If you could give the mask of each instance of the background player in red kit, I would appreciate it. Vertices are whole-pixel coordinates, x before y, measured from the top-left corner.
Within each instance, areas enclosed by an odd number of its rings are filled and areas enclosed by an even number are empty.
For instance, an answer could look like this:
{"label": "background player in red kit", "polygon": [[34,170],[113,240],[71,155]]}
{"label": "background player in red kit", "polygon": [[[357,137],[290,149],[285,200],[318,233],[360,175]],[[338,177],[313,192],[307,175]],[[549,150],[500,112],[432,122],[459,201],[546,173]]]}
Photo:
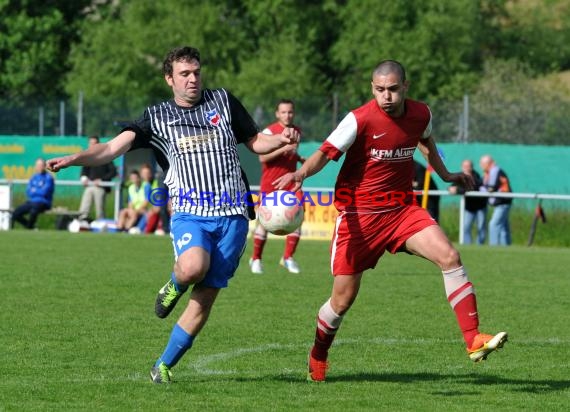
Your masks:
{"label": "background player in red kit", "polygon": [[[262,172],[260,186],[261,195],[269,193],[274,191],[273,181],[279,177],[289,172],[294,172],[297,168],[297,163],[305,161],[297,152],[298,144],[289,144],[269,154],[259,156],[262,167]],[[277,121],[264,128],[263,133],[273,135],[280,134],[286,127],[293,128],[300,134],[301,130],[293,124],[295,113],[294,101],[283,99],[277,103],[275,114]],[[267,232],[258,221],[254,233],[254,245],[252,257],[249,262],[252,273],[259,274],[263,274],[262,255],[267,238]],[[290,273],[300,273],[300,269],[293,256],[300,239],[301,227],[286,237],[285,248],[280,264],[286,268]],[[291,184],[284,190],[290,190],[295,184]],[[299,191],[298,196],[302,193]]]}
{"label": "background player in red kit", "polygon": [[486,359],[487,355],[503,345],[507,338],[506,332],[491,335],[479,333],[478,311],[473,286],[469,280],[458,253],[441,229],[425,210],[414,204],[412,190],[414,171],[413,154],[417,146],[428,162],[444,181],[457,183],[471,188],[473,184],[470,176],[460,173],[450,173],[441,160],[431,134],[431,114],[428,105],[406,98],[409,83],[406,79],[404,67],[396,61],[388,60],[379,63],[372,73],[372,92],[374,99],[349,113],[315,153],[303,165],[298,171],[284,175],[273,183],[278,189],[296,183],[293,189],[299,188],[305,178],[318,172],[331,160],[337,160],[345,153],[346,157],[338,176],[335,189],[335,205],[339,211],[331,246],[331,267],[334,278],[331,298],[320,308],[317,319],[316,337],[308,359],[308,380],[325,381],[328,351],[344,316],[356,299],[364,270],[374,268],[385,250],[393,253],[404,251],[430,260],[442,270],[446,295],[454,311],[465,341],[470,359],[476,362]]}

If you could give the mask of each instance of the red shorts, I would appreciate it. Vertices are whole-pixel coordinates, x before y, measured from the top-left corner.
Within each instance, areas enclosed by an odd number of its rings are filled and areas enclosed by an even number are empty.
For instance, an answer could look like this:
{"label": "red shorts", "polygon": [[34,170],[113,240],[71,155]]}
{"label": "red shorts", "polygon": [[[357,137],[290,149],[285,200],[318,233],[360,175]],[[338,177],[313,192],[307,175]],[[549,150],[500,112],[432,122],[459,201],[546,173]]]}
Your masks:
{"label": "red shorts", "polygon": [[429,226],[437,224],[427,211],[416,205],[409,205],[395,210],[381,213],[369,213],[365,214],[353,213],[341,213],[336,220],[335,230],[331,244],[331,269],[333,275],[348,275],[360,273],[367,269],[374,268],[386,249],[394,255],[410,237]]}

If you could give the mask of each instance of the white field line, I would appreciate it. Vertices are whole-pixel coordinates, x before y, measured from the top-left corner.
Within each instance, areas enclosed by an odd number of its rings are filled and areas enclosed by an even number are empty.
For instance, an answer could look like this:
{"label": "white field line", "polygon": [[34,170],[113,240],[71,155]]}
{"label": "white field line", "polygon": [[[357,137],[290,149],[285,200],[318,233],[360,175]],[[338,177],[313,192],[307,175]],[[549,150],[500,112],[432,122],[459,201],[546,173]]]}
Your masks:
{"label": "white field line", "polygon": [[[236,348],[232,350],[209,355],[202,355],[191,361],[189,366],[193,369],[195,373],[202,375],[230,375],[239,373],[243,375],[246,371],[240,369],[239,371],[227,369],[214,369],[211,365],[221,362],[220,366],[223,366],[223,362],[232,359],[253,354],[258,354],[275,350],[298,351],[309,351],[310,343],[287,344],[271,343],[254,347],[246,348]],[[384,346],[421,345],[446,344],[447,345],[463,345],[462,341],[455,339],[393,338],[385,338],[380,337],[365,340],[361,339],[336,339],[333,346],[362,344]],[[543,345],[552,345],[554,346],[570,344],[570,340],[553,337],[548,338],[541,338],[525,339],[524,342],[516,342],[516,346]]]}
{"label": "white field line", "polygon": [[[239,374],[244,375],[248,373],[257,371],[221,369],[214,369],[211,364],[222,362],[219,366],[223,368],[223,361],[253,354],[258,354],[275,350],[294,351],[299,352],[301,356],[306,356],[312,341],[294,344],[286,344],[272,343],[246,348],[235,348],[230,351],[198,356],[195,360],[189,361],[189,365],[194,374],[203,376],[214,375],[232,375]],[[457,339],[387,338],[380,337],[369,339],[336,339],[333,346],[362,344],[384,346],[409,345],[431,345],[435,344],[462,345],[461,341]],[[107,374],[88,378],[78,377],[70,377],[60,381],[68,383],[84,383],[118,381],[145,381],[149,379],[148,373],[134,372],[128,374],[121,378],[110,378]],[[556,337],[536,338],[527,338],[523,341],[512,342],[514,345],[527,347],[533,345],[570,346],[570,339],[563,339]],[[280,369],[280,373],[296,373],[299,369]],[[32,386],[37,384],[20,382],[19,385]]]}

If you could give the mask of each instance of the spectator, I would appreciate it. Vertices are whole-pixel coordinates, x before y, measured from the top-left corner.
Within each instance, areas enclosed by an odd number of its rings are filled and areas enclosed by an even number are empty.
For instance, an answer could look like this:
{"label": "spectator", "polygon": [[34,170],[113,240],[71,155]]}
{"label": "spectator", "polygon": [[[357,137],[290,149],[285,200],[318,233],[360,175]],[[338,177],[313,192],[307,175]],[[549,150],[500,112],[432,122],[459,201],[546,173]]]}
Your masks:
{"label": "spectator", "polygon": [[[145,217],[141,218],[141,222],[138,226],[140,230],[146,234],[156,233],[159,234],[164,234],[163,225],[161,217],[162,209],[166,206],[161,204],[155,204],[151,202],[151,198],[149,198],[150,208]],[[158,180],[155,177],[150,165],[144,164],[140,170],[142,180],[150,185],[150,190],[151,192],[161,187]],[[167,193],[167,189],[163,187],[165,193]],[[159,197],[156,199],[162,201],[162,198]]]}
{"label": "spectator", "polygon": [[[110,187],[101,187],[100,183],[109,181],[117,175],[116,169],[113,163],[109,162],[100,166],[84,166],[81,170],[81,181],[85,188],[82,195],[79,211],[80,211],[79,220],[87,220],[92,204],[95,203],[95,219],[105,219],[105,200],[106,196],[110,191]],[[99,143],[99,137],[95,135],[89,137],[89,147]]]}
{"label": "spectator", "polygon": [[[509,214],[512,202],[512,198],[495,197],[490,197],[487,202],[494,207],[493,211],[489,224],[489,244],[493,246],[498,245],[506,246],[511,244],[511,235],[509,221]],[[480,160],[480,166],[484,173],[483,184],[482,191],[506,193],[512,192],[509,180],[506,174],[495,162],[490,155],[483,155]]]}
{"label": "spectator", "polygon": [[[476,222],[477,238],[477,244],[482,245],[485,243],[486,233],[487,197],[465,197],[465,205],[463,227],[463,244],[472,244],[472,237],[471,235],[473,223]],[[461,169],[464,173],[473,177],[475,188],[480,188],[483,184],[482,178],[473,168],[472,160],[466,159],[462,163]],[[455,184],[450,186],[448,190],[452,194],[463,194],[467,191],[463,185]]]}
{"label": "spectator", "polygon": [[[146,182],[142,181],[140,174],[137,170],[133,170],[129,175],[130,184],[128,188],[128,204],[126,208],[122,209],[119,213],[119,217],[117,227],[118,231],[130,231],[132,228],[135,234],[135,228],[141,217],[145,215],[148,208],[150,191],[150,185]],[[138,230],[136,233],[140,233]]]}
{"label": "spectator", "polygon": [[[150,187],[146,200],[148,201],[147,207],[148,211],[139,219],[137,226],[141,233],[152,233],[156,228],[160,211],[160,206],[158,207],[151,202],[152,191],[158,187],[158,181],[154,177],[154,173],[151,166],[147,163],[144,163],[141,167],[140,171],[142,183],[147,183]],[[149,221],[153,229],[147,232],[147,228],[149,227]]]}
{"label": "spectator", "polygon": [[[425,175],[427,170],[422,164],[414,160],[415,168],[415,175],[412,186],[414,191],[423,191],[424,187]],[[427,202],[427,210],[432,218],[437,222],[439,222],[439,209],[440,195],[429,195]],[[429,190],[437,190],[438,188],[434,180],[430,174]],[[417,205],[421,206],[422,204],[423,196],[420,194],[416,196]]]}
{"label": "spectator", "polygon": [[[46,163],[44,159],[38,158],[35,163],[35,173],[29,180],[26,191],[27,201],[15,209],[13,213],[12,228],[15,220],[28,229],[34,229],[38,215],[50,209],[51,209],[53,196],[55,185],[53,177],[46,170]],[[29,214],[28,219],[24,216]]]}

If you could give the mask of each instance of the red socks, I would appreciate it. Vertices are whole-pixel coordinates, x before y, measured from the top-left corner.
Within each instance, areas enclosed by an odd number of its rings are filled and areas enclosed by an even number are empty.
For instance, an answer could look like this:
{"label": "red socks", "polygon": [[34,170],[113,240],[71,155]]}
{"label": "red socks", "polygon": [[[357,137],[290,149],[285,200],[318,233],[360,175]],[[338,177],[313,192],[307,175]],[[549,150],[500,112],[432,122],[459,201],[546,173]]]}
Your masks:
{"label": "red socks", "polygon": [[333,310],[330,304],[330,298],[320,309],[318,314],[315,340],[314,345],[311,351],[311,357],[321,361],[325,361],[328,355],[328,351],[332,344],[337,331],[342,321],[343,317],[336,314]]}
{"label": "red socks", "polygon": [[479,324],[476,299],[473,285],[468,280],[467,275],[462,265],[461,267],[455,269],[443,271],[444,283],[447,297],[450,304],[456,315],[457,320],[467,346],[470,347],[474,338],[479,332],[478,328]]}
{"label": "red socks", "polygon": [[295,252],[300,239],[300,237],[299,233],[295,232],[293,232],[286,237],[286,242],[285,249],[283,257],[285,259],[292,257]]}

